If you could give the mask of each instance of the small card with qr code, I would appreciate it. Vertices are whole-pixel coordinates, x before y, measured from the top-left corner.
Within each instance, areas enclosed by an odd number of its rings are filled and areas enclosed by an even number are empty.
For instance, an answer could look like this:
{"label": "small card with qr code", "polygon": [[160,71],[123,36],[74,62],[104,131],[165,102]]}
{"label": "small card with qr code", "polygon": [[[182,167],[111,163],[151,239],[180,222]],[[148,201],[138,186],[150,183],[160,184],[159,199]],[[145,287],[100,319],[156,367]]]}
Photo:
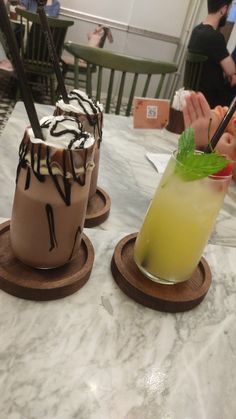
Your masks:
{"label": "small card with qr code", "polygon": [[133,106],[133,124],[134,128],[164,128],[168,123],[169,119],[170,105],[170,101],[165,99],[157,99],[136,97],[135,96]]}

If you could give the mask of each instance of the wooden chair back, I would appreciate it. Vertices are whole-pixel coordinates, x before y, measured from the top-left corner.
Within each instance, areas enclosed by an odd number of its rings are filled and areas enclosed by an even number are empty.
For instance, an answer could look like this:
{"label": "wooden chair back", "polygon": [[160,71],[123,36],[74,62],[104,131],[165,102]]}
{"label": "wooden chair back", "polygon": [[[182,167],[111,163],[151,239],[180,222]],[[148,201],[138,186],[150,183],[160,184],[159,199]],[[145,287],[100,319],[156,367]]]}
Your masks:
{"label": "wooden chair back", "polygon": [[[55,78],[55,73],[45,33],[44,32],[41,27],[39,15],[20,8],[16,8],[16,12],[20,19],[21,24],[24,25],[25,30],[22,33],[20,45],[22,58],[26,72],[37,74],[40,76]],[[59,61],[62,54],[63,46],[68,28],[74,24],[74,21],[48,17],[48,22]],[[54,96],[54,92],[51,92],[51,96]]]}
{"label": "wooden chair back", "polygon": [[[75,57],[75,88],[78,88],[79,72],[79,60],[84,60],[87,64],[86,91],[90,96],[94,96],[92,90],[92,78],[94,74],[91,69],[95,64],[97,68],[96,99],[102,103],[101,97],[104,92],[103,85],[105,71],[107,71],[108,83],[108,88],[106,88],[105,109],[106,114],[110,112],[111,102],[115,94],[116,98],[115,114],[120,114],[121,107],[126,101],[126,107],[125,112],[126,116],[130,115],[133,101],[138,83],[140,80],[140,76],[144,76],[145,81],[142,80],[143,88],[141,94],[142,97],[146,97],[148,93],[151,79],[153,75],[158,75],[155,92],[149,93],[149,97],[159,98],[166,74],[175,73],[178,67],[175,64],[171,63],[142,58],[128,56],[119,54],[99,48],[95,48],[88,46],[69,42],[64,45],[65,49]],[[131,82],[126,83],[127,76],[131,74]],[[119,72],[119,77],[115,80],[115,75]],[[124,95],[125,88],[127,88],[126,95],[126,99]],[[119,81],[117,89],[117,79]]]}
{"label": "wooden chair back", "polygon": [[184,74],[184,78],[183,82],[185,89],[189,90],[193,90],[195,91],[199,90],[199,84],[201,79],[203,68],[204,62],[208,60],[207,56],[200,54],[193,53],[188,51],[186,55],[185,67]]}

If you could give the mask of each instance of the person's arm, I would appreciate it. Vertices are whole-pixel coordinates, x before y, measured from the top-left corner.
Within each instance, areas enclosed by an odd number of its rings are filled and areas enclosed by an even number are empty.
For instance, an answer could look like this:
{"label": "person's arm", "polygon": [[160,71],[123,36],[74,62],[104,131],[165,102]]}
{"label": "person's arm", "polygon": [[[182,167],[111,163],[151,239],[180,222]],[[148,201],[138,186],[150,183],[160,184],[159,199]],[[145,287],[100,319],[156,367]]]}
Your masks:
{"label": "person's arm", "polygon": [[231,56],[229,54],[229,56],[225,58],[221,61],[220,60],[220,64],[224,72],[227,77],[231,77],[235,75],[236,73],[236,67],[234,62]]}
{"label": "person's arm", "polygon": [[221,67],[225,75],[229,80],[229,81],[233,86],[235,84],[236,80],[234,76],[236,72],[236,66],[234,61],[232,57],[229,53],[223,34],[220,33],[214,30],[211,34],[210,38],[209,38],[207,46],[208,46],[209,56],[212,61],[218,63]]}
{"label": "person's arm", "polygon": [[60,2],[56,0],[54,2],[54,15],[57,17],[59,15],[60,9]]}
{"label": "person's arm", "polygon": [[45,7],[45,11],[48,16],[53,17],[58,17],[60,9],[60,5],[59,1],[55,0],[57,1],[55,1],[50,5],[51,4],[47,4]]}
{"label": "person's arm", "polygon": [[21,9],[26,9],[27,11],[28,7],[28,0],[20,0],[18,7],[23,8]]}

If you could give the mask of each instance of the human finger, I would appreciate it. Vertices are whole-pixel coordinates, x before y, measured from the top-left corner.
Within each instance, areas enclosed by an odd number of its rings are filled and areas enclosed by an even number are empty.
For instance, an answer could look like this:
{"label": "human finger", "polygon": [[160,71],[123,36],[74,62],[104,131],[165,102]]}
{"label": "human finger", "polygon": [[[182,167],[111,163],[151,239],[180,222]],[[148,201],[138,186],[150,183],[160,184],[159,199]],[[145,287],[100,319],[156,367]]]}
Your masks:
{"label": "human finger", "polygon": [[193,116],[195,120],[199,118],[202,118],[204,115],[202,111],[202,108],[200,102],[201,97],[199,98],[198,94],[195,92],[193,92],[190,96],[190,100],[192,105],[193,113],[194,111],[194,116]]}
{"label": "human finger", "polygon": [[190,113],[189,108],[189,97],[186,97],[185,100],[185,104],[183,108],[183,115],[185,128],[187,128],[191,125],[191,121],[192,122]]}
{"label": "human finger", "polygon": [[228,133],[224,133],[217,144],[215,149],[221,154],[226,156],[231,159],[234,160],[236,159],[236,138],[232,135]]}
{"label": "human finger", "polygon": [[201,112],[202,116],[206,117],[210,117],[211,115],[211,109],[205,97],[201,92],[197,92],[198,102],[201,109]]}
{"label": "human finger", "polygon": [[186,99],[186,115],[189,122],[189,124],[188,126],[195,122],[198,117],[196,112],[195,109],[195,104],[193,100],[192,101],[193,95],[194,97],[196,93],[194,92],[187,96]]}

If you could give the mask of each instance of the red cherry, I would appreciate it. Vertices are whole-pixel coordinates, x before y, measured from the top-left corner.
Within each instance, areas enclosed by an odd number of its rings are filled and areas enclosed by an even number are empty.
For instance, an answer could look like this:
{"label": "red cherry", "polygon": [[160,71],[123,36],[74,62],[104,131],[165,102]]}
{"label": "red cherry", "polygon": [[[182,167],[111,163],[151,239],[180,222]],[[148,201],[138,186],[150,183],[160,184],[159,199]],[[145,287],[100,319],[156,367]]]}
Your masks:
{"label": "red cherry", "polygon": [[234,167],[234,163],[229,163],[228,165],[221,170],[214,174],[214,176],[229,176],[232,172]]}

